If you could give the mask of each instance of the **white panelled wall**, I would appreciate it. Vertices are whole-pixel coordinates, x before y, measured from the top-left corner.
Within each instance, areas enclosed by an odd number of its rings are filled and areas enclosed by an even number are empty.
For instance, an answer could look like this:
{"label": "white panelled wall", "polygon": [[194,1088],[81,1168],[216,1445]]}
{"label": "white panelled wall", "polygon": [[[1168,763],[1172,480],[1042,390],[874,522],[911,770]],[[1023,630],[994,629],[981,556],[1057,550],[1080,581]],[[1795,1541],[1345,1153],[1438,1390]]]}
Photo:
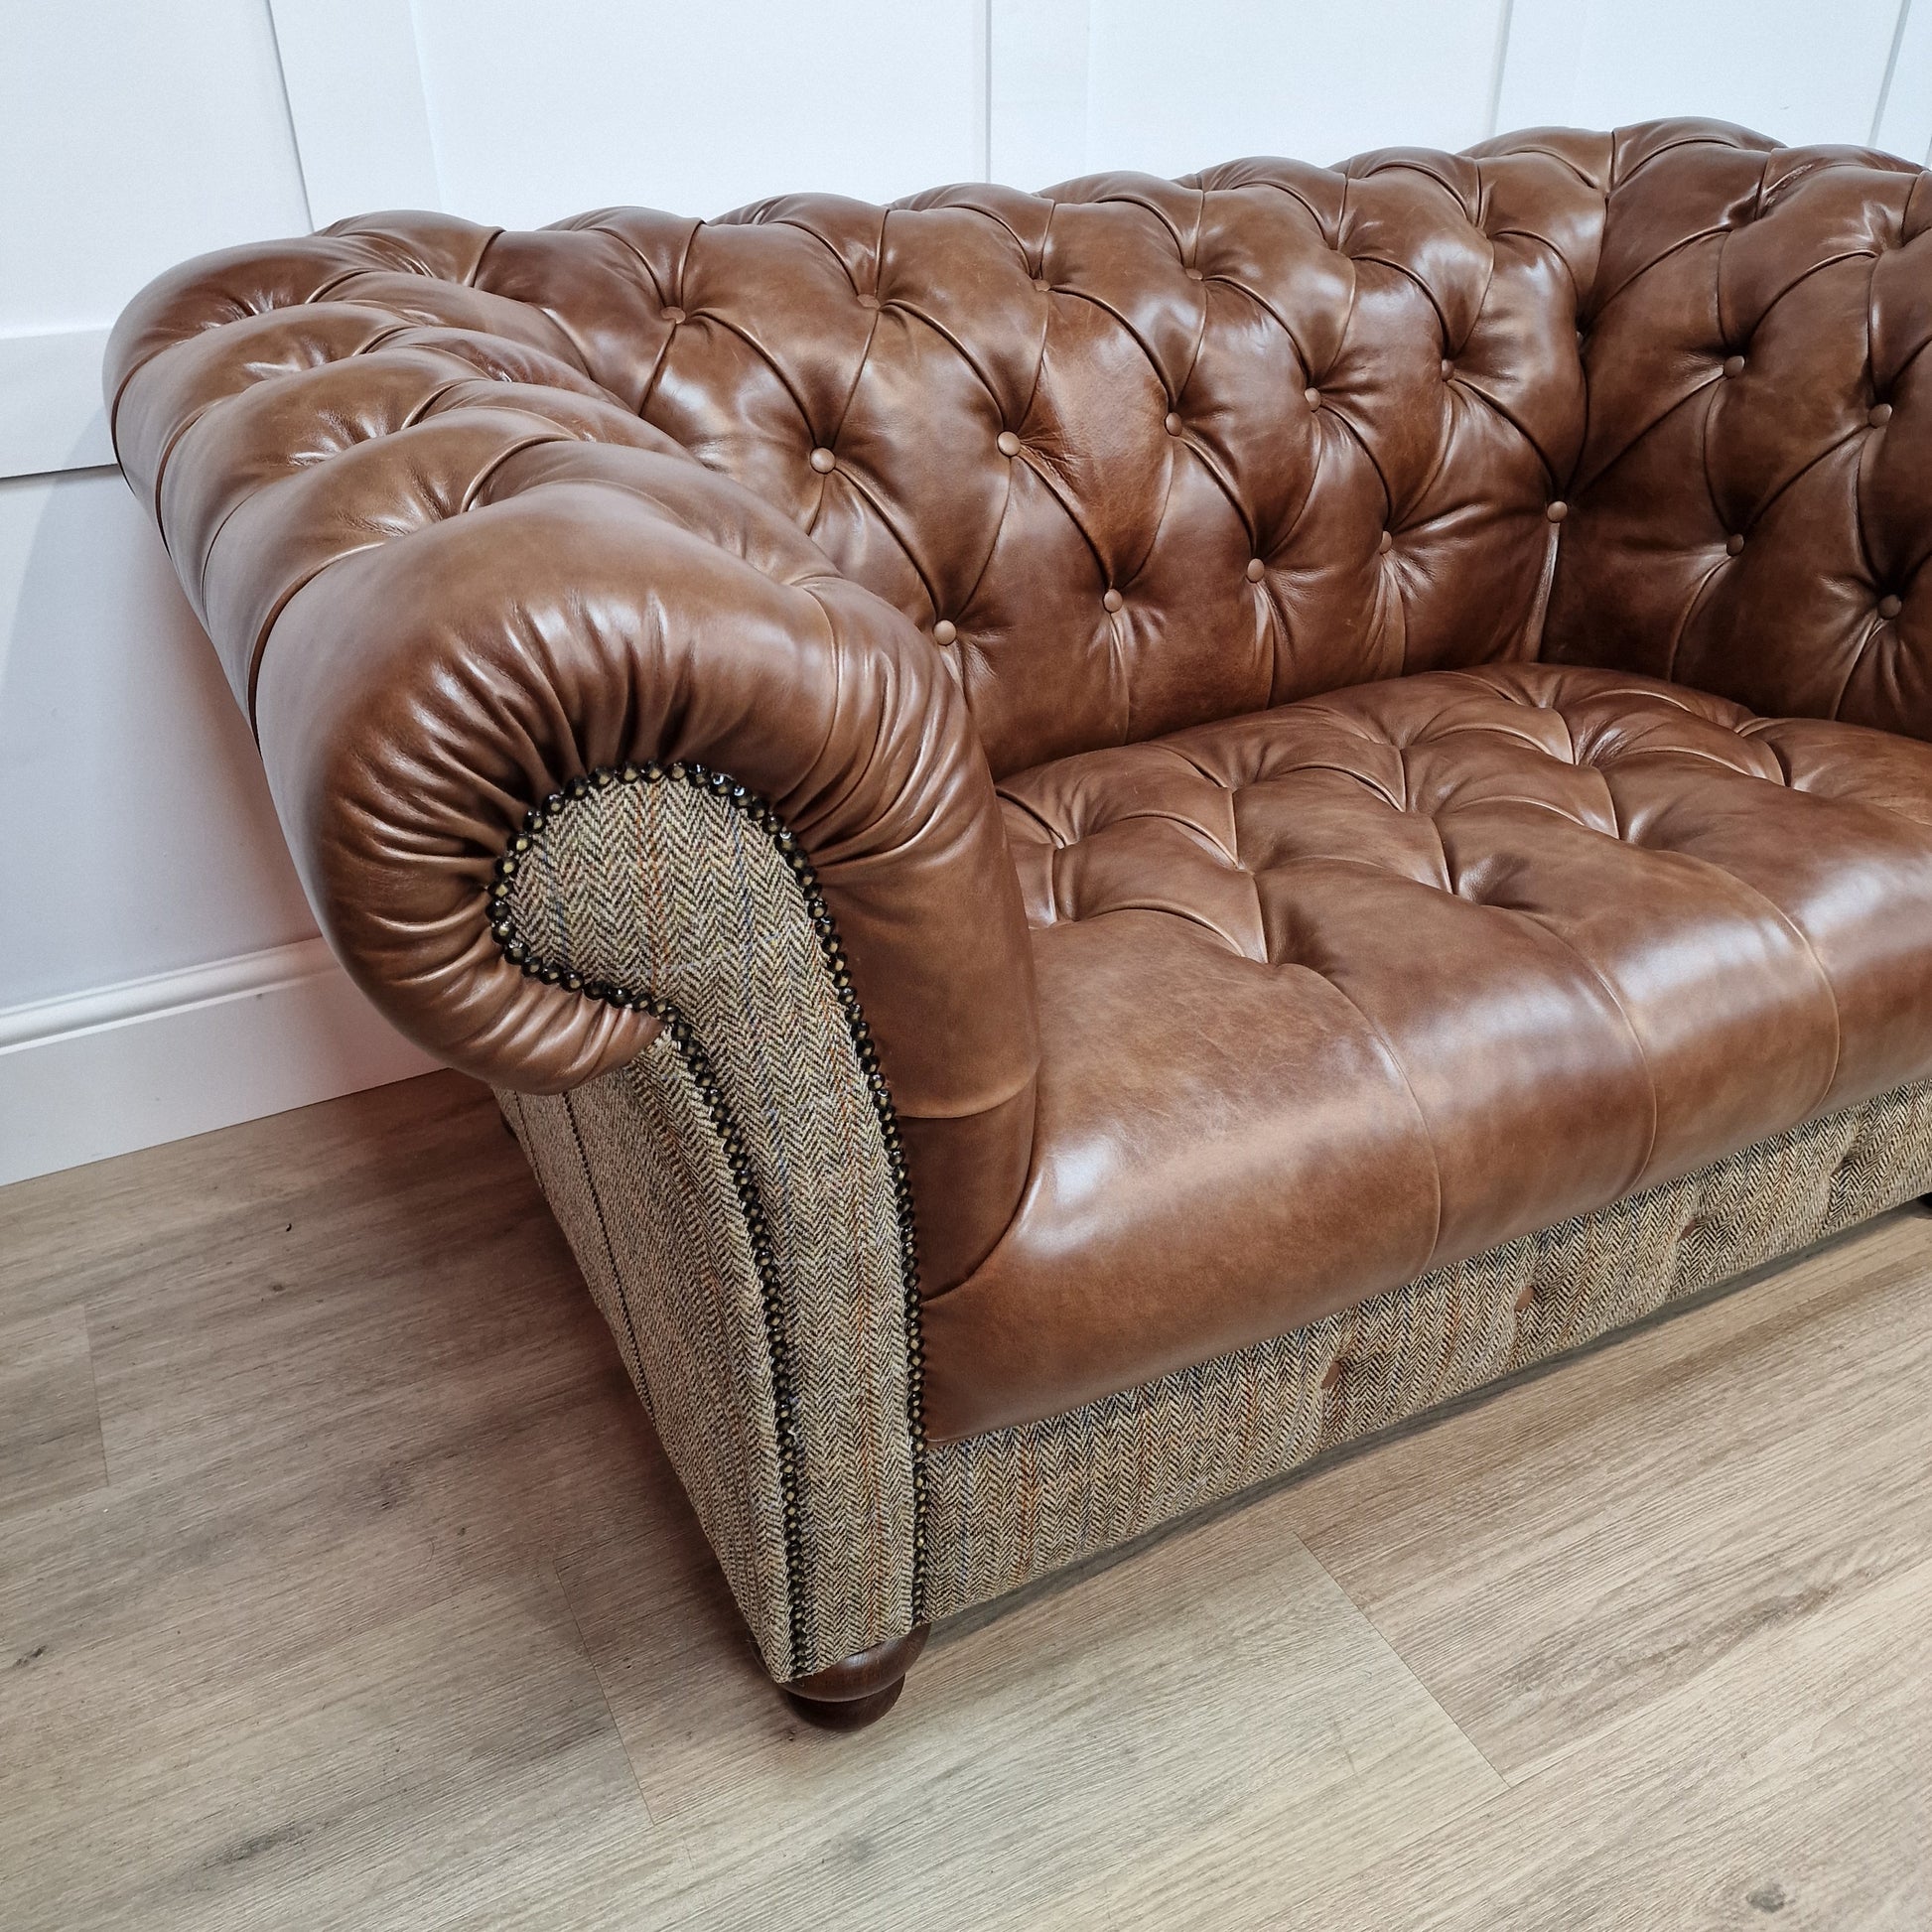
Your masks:
{"label": "white panelled wall", "polygon": [[1872,143],[1921,159],[1932,145],[1932,0],[97,0],[10,8],[0,84],[0,1182],[410,1074],[428,1064],[363,1004],[314,934],[242,724],[150,526],[113,470],[97,391],[101,345],[117,309],[152,275],[194,252],[303,230],[372,207],[431,207],[509,225],[533,225],[588,207],[632,202],[703,213],[801,189],[885,200],[947,180],[991,177],[1028,187],[1111,167],[1172,174],[1252,152],[1325,161],[1391,143],[1461,147],[1502,128],[1699,113],[1737,120],[1792,142]]}

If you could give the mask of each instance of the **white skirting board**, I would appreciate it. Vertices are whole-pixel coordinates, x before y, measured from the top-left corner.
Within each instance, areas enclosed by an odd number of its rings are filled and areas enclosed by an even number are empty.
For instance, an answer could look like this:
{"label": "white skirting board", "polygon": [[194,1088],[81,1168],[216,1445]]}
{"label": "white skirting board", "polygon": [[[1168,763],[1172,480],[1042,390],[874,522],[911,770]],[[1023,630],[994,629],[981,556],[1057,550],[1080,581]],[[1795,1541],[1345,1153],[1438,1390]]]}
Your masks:
{"label": "white skirting board", "polygon": [[65,998],[0,1011],[0,1184],[72,1167],[431,1071],[437,1063],[397,1035],[358,992],[319,938]]}

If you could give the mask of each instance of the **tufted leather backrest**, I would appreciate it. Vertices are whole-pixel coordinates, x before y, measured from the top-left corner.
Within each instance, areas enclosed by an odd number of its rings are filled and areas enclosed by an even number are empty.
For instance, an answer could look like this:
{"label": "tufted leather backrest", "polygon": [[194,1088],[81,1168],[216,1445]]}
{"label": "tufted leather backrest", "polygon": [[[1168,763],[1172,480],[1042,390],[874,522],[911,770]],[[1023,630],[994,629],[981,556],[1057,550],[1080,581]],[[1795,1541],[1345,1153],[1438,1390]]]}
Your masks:
{"label": "tufted leather backrest", "polygon": [[1242,161],[1178,183],[1105,175],[1035,196],[983,186],[948,189],[885,209],[819,196],[768,203],[708,224],[640,210],[607,210],[540,233],[500,235],[480,262],[474,285],[544,309],[570,336],[592,375],[626,407],[792,516],[847,573],[898,607],[948,652],[996,772],[1382,676],[1534,654],[1556,534],[1548,509],[1582,448],[1586,415],[1576,306],[1595,275],[1605,141],[1544,136],[1469,157],[1388,151],[1330,170],[1283,161]]}
{"label": "tufted leather backrest", "polygon": [[1589,426],[1573,478],[1543,655],[1648,672],[1722,694],[1763,713],[1836,717],[1932,738],[1932,601],[1915,591],[1932,539],[1932,374],[1922,353],[1932,329],[1932,187],[1918,166],[1855,148],[1786,150],[1736,129],[1665,123],[1627,130],[1608,145],[1602,253],[1584,308]]}
{"label": "tufted leather backrest", "polygon": [[1932,201],[1922,169],[1862,150],[1789,150],[1717,123],[1655,122],[1608,135],[1537,130],[1456,155],[1387,150],[1328,170],[1285,161],[1236,162],[1178,183],[1105,175],[1035,196],[990,187],[946,188],[886,209],[820,196],[768,203],[710,223],[628,208],[517,234],[433,215],[379,217],[177,270],[129,309],[110,357],[121,457],[155,501],[181,572],[245,696],[282,604],[336,555],[464,508],[513,450],[558,437],[688,453],[746,485],[929,635],[962,688],[996,773],[1385,675],[1538,655],[1658,672],[1772,712],[1843,716],[1932,736],[1932,684],[1911,591],[1932,530],[1932,411],[1917,353],[1932,327]]}

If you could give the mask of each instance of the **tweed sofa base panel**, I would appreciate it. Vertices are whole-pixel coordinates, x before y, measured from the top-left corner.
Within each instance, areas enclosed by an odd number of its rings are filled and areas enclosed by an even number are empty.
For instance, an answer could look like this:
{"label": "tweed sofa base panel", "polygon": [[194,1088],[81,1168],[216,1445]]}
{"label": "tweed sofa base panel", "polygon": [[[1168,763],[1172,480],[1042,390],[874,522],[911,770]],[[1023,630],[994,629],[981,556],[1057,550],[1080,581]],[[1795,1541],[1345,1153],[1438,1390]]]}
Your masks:
{"label": "tweed sofa base panel", "polygon": [[1793,1252],[1932,1189],[1932,1081],[1921,1081],[1806,1123],[1697,1173],[1432,1273],[1324,1320],[1040,1422],[928,1446],[928,1604],[935,1616],[978,1604],[1198,1508],[1284,1474],[1325,1449],[1376,1432],[1527,1366],[1570,1351],[1679,1300]]}

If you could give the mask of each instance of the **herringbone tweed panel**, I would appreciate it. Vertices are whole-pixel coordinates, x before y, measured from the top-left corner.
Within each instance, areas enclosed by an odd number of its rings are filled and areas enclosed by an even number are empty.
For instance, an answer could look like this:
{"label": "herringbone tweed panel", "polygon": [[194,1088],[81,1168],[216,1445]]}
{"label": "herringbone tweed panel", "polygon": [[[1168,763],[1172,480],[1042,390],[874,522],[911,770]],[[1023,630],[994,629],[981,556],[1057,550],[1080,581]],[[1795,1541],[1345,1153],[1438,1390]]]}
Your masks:
{"label": "herringbone tweed panel", "polygon": [[939,1616],[990,1598],[1195,1508],[1285,1472],[1321,1450],[1380,1429],[1519,1368],[1576,1347],[1680,1298],[1788,1253],[1932,1188],[1932,1080],[1804,1124],[1692,1175],[1428,1275],[1355,1309],[1247,1350],[1186,1369],[1046,1421],[929,1447],[929,1609]]}
{"label": "herringbone tweed panel", "polygon": [[915,1445],[908,1409],[906,1287],[900,1225],[880,1121],[798,883],[765,830],[714,789],[669,780],[616,784],[561,801],[518,861],[510,901],[516,930],[539,959],[591,982],[647,992],[676,1006],[693,1038],[680,1052],[668,1028],[632,1064],[561,1096],[501,1095],[774,1678],[806,1674],[908,1629],[913,1620]]}

